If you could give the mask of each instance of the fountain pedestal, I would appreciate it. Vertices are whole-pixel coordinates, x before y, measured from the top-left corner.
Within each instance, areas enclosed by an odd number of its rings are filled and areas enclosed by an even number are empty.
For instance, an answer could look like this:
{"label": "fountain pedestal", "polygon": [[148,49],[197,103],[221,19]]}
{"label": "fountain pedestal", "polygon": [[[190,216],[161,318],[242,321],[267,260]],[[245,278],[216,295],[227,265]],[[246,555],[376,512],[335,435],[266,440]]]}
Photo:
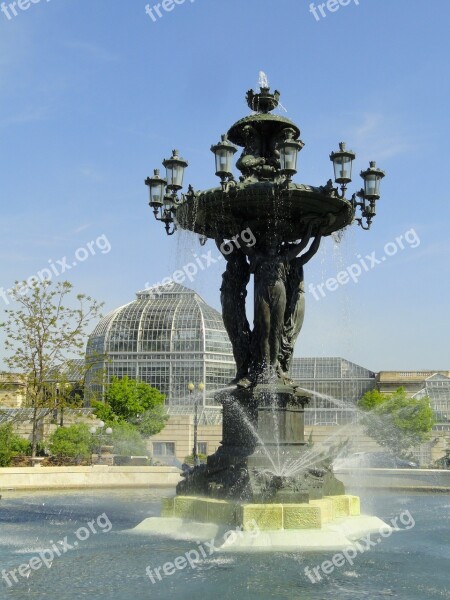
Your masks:
{"label": "fountain pedestal", "polygon": [[236,447],[245,448],[248,455],[260,454],[266,462],[273,456],[273,460],[293,458],[298,456],[305,445],[304,436],[304,407],[309,400],[310,395],[301,389],[286,385],[265,385],[261,384],[247,389],[237,389],[230,393],[218,394],[217,398],[223,405],[223,431],[222,448],[232,453]]}
{"label": "fountain pedestal", "polygon": [[207,464],[196,467],[184,473],[184,480],[177,486],[177,494],[182,495],[198,494],[215,498],[257,503],[307,503],[311,499],[319,499],[325,496],[344,494],[344,486],[333,475],[329,468],[317,466],[317,460],[309,464],[308,445],[304,439],[304,407],[311,396],[301,388],[280,384],[255,385],[246,389],[240,388],[218,394],[217,399],[223,404],[223,437],[221,445],[215,454],[208,457]]}

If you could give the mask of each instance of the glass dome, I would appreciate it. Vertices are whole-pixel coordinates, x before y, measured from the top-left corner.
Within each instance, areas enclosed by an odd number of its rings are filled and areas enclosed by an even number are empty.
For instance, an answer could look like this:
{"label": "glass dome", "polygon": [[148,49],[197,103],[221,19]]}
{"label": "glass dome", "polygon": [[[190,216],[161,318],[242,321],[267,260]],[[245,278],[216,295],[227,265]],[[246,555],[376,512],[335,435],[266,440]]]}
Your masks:
{"label": "glass dome", "polygon": [[226,386],[235,375],[235,366],[231,345],[219,312],[207,305],[197,293],[175,282],[167,292],[162,288],[138,292],[136,300],[111,312],[102,319],[89,337],[87,348],[87,359],[93,363],[87,383],[87,391],[101,390],[98,374],[103,372],[109,381],[113,376],[121,377],[126,376],[149,383],[166,395],[166,405],[172,408],[192,405],[187,383],[205,383],[203,401],[205,405],[215,405],[213,392]]}

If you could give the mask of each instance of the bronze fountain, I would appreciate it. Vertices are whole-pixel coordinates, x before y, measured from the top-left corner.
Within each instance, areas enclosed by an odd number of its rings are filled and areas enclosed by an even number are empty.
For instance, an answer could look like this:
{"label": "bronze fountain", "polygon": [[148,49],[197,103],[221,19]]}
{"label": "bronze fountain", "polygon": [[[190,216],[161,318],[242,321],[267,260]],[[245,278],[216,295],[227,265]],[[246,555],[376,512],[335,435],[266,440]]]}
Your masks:
{"label": "bronze fountain", "polygon": [[[279,105],[280,92],[271,93],[264,77],[259,94],[250,89],[246,97],[251,113],[234,124],[218,144],[211,148],[216,160],[216,173],[221,182],[220,187],[204,191],[195,191],[192,186],[179,198],[178,193],[182,188],[184,171],[188,164],[175,149],[171,158],[162,162],[168,172],[165,180],[157,172],[145,182],[150,191],[150,203],[156,218],[164,224],[167,234],[172,235],[178,228],[196,232],[203,244],[208,239],[214,240],[226,259],[226,268],[220,290],[223,320],[231,342],[236,363],[236,376],[228,388],[216,395],[223,407],[223,436],[221,445],[205,464],[186,470],[176,492],[182,495],[198,494],[211,497],[252,502],[304,502],[314,498],[344,493],[343,485],[335,478],[328,463],[318,461],[314,465],[305,461],[304,408],[310,399],[310,394],[296,385],[288,375],[295,345],[303,324],[305,307],[304,266],[316,253],[323,238],[344,229],[355,221],[364,229],[369,229],[375,214],[383,172],[372,162],[367,170],[361,172],[365,187],[348,199],[344,196],[351,179],[355,154],[342,143],[330,156],[334,167],[336,188],[331,180],[319,187],[292,182],[297,170],[298,155],[303,146],[299,128],[287,117],[272,113]],[[247,288],[253,275],[254,288],[254,324],[252,329],[246,315]],[[250,229],[257,242],[251,246],[236,242],[241,231]],[[237,146],[243,148],[236,165],[241,174],[238,181],[233,176],[232,165]]]}

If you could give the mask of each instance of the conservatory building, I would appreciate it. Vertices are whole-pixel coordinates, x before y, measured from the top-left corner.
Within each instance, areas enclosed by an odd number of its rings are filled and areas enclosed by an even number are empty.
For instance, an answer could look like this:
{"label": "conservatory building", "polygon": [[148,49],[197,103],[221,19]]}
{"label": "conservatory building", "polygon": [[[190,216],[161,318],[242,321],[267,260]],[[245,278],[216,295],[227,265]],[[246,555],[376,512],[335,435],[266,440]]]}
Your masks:
{"label": "conservatory building", "polygon": [[305,424],[330,426],[358,422],[357,402],[366,392],[376,387],[376,374],[371,370],[340,357],[303,357],[292,359],[291,376],[302,388],[306,389],[314,394],[305,410]]}
{"label": "conservatory building", "polygon": [[[90,336],[87,347],[87,360],[93,364],[87,379],[87,392],[102,391],[102,378],[108,381],[114,376],[121,378],[125,376],[146,382],[157,388],[166,395],[166,407],[170,414],[190,414],[195,401],[204,406],[210,406],[218,412],[219,408],[214,400],[214,392],[226,386],[235,377],[235,365],[231,346],[220,313],[206,304],[197,293],[181,285],[173,283],[169,289],[159,288],[157,292],[150,290],[139,292],[135,300],[111,312],[102,319]],[[195,390],[189,392],[188,385],[191,381],[195,386]],[[204,384],[204,391],[199,391],[198,384]]]}

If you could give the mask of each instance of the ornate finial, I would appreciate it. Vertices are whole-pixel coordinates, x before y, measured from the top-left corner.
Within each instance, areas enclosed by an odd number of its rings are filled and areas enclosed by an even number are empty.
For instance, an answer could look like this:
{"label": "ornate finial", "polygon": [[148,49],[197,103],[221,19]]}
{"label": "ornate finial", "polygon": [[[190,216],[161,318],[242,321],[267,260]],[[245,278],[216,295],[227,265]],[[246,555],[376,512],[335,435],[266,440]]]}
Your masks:
{"label": "ornate finial", "polygon": [[[280,92],[276,91],[272,94],[270,92],[270,88],[261,86],[261,92],[256,94],[253,90],[248,90],[246,97],[247,102],[250,109],[256,112],[266,114],[275,109],[279,105]],[[267,78],[264,73],[265,78],[264,82],[267,82]],[[260,79],[261,82],[264,79]]]}

